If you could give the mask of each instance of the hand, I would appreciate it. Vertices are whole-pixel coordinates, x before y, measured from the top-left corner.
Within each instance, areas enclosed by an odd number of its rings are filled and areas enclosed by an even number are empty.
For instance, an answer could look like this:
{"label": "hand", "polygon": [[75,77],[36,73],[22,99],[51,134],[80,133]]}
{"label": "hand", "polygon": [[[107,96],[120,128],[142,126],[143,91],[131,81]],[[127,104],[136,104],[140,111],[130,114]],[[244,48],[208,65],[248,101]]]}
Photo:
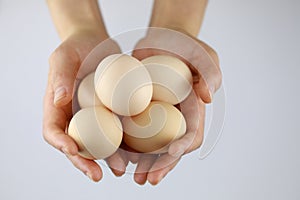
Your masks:
{"label": "hand", "polygon": [[[52,54],[49,60],[50,67],[46,92],[44,99],[43,136],[48,143],[57,149],[63,152],[74,165],[91,179],[98,182],[102,177],[102,171],[98,164],[94,161],[86,159],[78,155],[78,149],[76,144],[72,138],[67,135],[65,131],[70,120],[73,114],[72,109],[72,100],[75,89],[75,83],[80,81],[83,77],[94,70],[95,70],[96,65],[88,65],[91,67],[81,68],[80,67],[83,61],[93,48],[109,37],[93,30],[81,30],[69,36]],[[105,57],[111,54],[120,52],[119,46],[113,40],[106,40],[100,55],[96,55],[99,61]],[[118,153],[112,157],[112,163],[119,159]]]}
{"label": "hand", "polygon": [[153,55],[164,54],[176,56],[184,61],[190,68],[192,72],[194,81],[193,87],[193,91],[187,99],[179,105],[183,108],[181,110],[187,122],[187,132],[183,137],[175,141],[169,146],[168,153],[157,155],[142,155],[138,158],[132,158],[128,156],[130,161],[131,160],[138,163],[134,176],[135,181],[139,184],[144,184],[147,180],[154,185],[159,183],[176,165],[184,154],[191,152],[200,147],[202,143],[204,130],[205,108],[205,103],[210,103],[213,97],[213,93],[218,89],[221,83],[221,73],[218,61],[218,57],[214,50],[206,44],[196,38],[191,36],[186,33],[177,32],[166,29],[149,29],[147,36],[138,42],[132,55],[140,60]]}

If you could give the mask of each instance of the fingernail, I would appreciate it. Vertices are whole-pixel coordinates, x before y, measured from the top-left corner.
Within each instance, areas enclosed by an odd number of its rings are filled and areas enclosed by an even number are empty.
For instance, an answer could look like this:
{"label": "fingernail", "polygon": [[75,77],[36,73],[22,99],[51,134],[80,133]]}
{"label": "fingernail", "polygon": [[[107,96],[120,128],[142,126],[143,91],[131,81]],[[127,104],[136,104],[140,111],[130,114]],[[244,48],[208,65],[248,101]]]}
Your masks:
{"label": "fingernail", "polygon": [[66,96],[67,92],[65,88],[64,87],[60,87],[56,89],[55,92],[54,99],[54,103],[56,103],[60,100]]}
{"label": "fingernail", "polygon": [[90,180],[94,181],[91,174],[88,172],[87,171],[86,175]]}

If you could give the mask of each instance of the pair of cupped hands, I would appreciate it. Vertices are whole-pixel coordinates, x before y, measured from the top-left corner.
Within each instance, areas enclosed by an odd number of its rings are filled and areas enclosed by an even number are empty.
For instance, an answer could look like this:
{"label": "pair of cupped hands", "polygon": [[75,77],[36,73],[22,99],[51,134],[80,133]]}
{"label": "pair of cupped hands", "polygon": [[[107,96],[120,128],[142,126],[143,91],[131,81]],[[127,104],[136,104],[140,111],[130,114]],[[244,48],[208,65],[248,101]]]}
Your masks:
{"label": "pair of cupped hands", "polygon": [[[187,132],[183,137],[171,143],[167,153],[158,155],[148,154],[141,154],[133,151],[123,144],[120,149],[111,156],[105,160],[112,171],[116,176],[121,176],[126,172],[126,168],[129,162],[137,164],[134,174],[134,178],[135,182],[142,185],[147,181],[153,185],[158,184],[176,165],[180,160],[182,156],[199,148],[203,141],[205,112],[205,103],[212,103],[213,95],[220,86],[222,77],[219,66],[218,57],[214,50],[208,45],[194,37],[182,31],[176,31],[168,29],[149,29],[145,37],[139,40],[134,49],[132,56],[140,60],[150,56],[162,54],[173,55],[183,60],[189,67],[193,75],[193,90],[187,99],[180,104],[181,110],[186,120],[187,126]],[[94,181],[100,181],[103,175],[101,167],[95,161],[86,159],[82,157],[78,154],[78,148],[75,142],[66,132],[68,124],[73,115],[72,107],[72,103],[76,87],[74,83],[79,81],[95,69],[79,69],[84,60],[99,43],[105,41],[99,57],[104,58],[109,55],[117,53],[121,53],[119,46],[114,40],[104,37],[92,30],[82,30],[71,35],[63,41],[61,45],[53,52],[49,59],[50,67],[46,92],[44,100],[43,137],[51,145],[66,155],[73,165]]]}

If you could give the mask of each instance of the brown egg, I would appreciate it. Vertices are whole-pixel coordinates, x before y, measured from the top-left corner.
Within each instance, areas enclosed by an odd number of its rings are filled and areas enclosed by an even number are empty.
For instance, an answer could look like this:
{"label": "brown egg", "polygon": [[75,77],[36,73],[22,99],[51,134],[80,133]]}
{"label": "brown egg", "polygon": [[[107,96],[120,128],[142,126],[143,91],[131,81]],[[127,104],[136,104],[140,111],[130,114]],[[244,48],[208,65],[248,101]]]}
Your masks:
{"label": "brown egg", "polygon": [[121,122],[117,116],[107,109],[101,106],[97,107],[93,107],[85,108],[76,113],[71,120],[68,129],[68,134],[74,139],[77,144],[79,148],[79,154],[83,157],[90,159],[103,159],[108,157],[114,153],[117,150],[121,143],[123,134]]}
{"label": "brown egg", "polygon": [[96,106],[103,106],[103,105],[97,96],[95,92],[94,83],[94,77],[95,73],[90,73],[92,74],[87,75],[81,82],[78,88],[77,93],[78,102],[80,107],[83,108],[91,107]]}
{"label": "brown egg", "polygon": [[170,104],[164,102],[152,101],[145,111],[138,115],[131,117],[124,117],[122,121],[124,133],[124,140],[127,145],[136,150],[140,152],[151,153],[162,153],[167,152],[169,144],[174,140],[179,138],[185,134],[186,130],[186,123],[183,115],[177,108]]}
{"label": "brown egg", "polygon": [[150,74],[153,84],[153,95],[152,100],[164,101],[169,103],[175,105],[183,101],[191,93],[193,81],[191,72],[186,64],[179,59],[175,57],[164,55],[157,55],[155,56],[151,56],[141,61],[145,66]]}
{"label": "brown egg", "polygon": [[149,104],[151,100],[152,96],[152,83],[151,78],[148,72],[142,63],[136,59],[128,55],[124,54],[115,54],[109,56],[102,60],[97,68],[94,81],[95,89],[97,95],[103,104],[115,113],[121,115],[125,116],[129,116],[136,115],[142,112]]}

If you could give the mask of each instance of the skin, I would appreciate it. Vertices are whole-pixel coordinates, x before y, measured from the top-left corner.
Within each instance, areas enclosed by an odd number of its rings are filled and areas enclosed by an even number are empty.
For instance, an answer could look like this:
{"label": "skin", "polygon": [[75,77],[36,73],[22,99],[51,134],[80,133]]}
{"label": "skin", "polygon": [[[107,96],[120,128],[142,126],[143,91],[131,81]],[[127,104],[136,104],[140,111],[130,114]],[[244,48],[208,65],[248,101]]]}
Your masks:
{"label": "skin", "polygon": [[[221,74],[217,55],[211,47],[196,38],[201,27],[207,0],[189,0],[189,4],[184,0],[155,0],[152,15],[149,26],[172,29],[180,32],[197,43],[193,48],[181,47],[181,51],[187,53],[189,59],[194,60],[193,64],[187,63],[193,73],[194,81],[193,89],[196,96],[196,102],[191,103],[192,97],[187,98],[183,103],[186,108],[183,112],[187,122],[187,132],[185,136],[171,144],[168,152],[159,156],[155,155],[142,155],[132,152],[127,146],[122,147],[131,151],[118,151],[106,160],[112,171],[117,176],[121,176],[125,173],[128,162],[138,163],[134,176],[135,182],[142,185],[147,181],[154,185],[158,184],[176,165],[184,154],[194,151],[201,145],[203,138],[205,111],[205,103],[210,103],[213,97],[213,93],[218,89],[221,83]],[[88,74],[90,70],[83,70],[78,78],[77,72],[82,62],[94,47],[109,37],[106,31],[101,15],[97,1],[93,0],[47,0],[49,9],[62,42],[52,54],[49,59],[50,67],[48,77],[48,82],[44,100],[43,136],[48,143],[65,154],[73,165],[94,181],[100,181],[103,175],[100,166],[94,161],[85,159],[78,155],[78,149],[76,143],[67,135],[65,131],[72,116],[72,100],[74,92],[74,82]],[[152,34],[148,33],[145,38],[139,40],[133,55],[140,60],[152,55],[169,53],[152,49],[140,49],[156,41],[163,46],[166,39],[164,34]],[[202,60],[200,55],[204,48],[215,65],[205,70],[205,76],[201,76],[200,68]],[[120,53],[118,45],[113,40],[107,40],[108,48],[103,49],[103,58],[111,54]],[[175,44],[179,41],[171,41]]]}
{"label": "skin", "polygon": [[[202,144],[204,130],[205,108],[205,103],[208,103],[212,101],[212,94],[220,85],[221,81],[220,77],[221,75],[218,63],[218,58],[214,50],[209,47],[208,45],[185,32],[195,43],[194,48],[188,48],[193,45],[187,47],[180,45],[176,45],[172,52],[176,52],[179,54],[186,55],[185,58],[194,64],[186,63],[190,68],[192,72],[194,81],[193,88],[194,93],[191,94],[185,101],[180,104],[184,110],[181,110],[186,120],[187,126],[187,133],[179,140],[172,142],[167,153],[160,155],[142,155],[138,158],[133,158],[134,162],[137,162],[137,168],[133,179],[140,184],[144,184],[147,180],[153,185],[158,184],[176,165],[180,160],[183,155],[195,150]],[[169,36],[173,33],[159,33],[149,34],[138,43],[134,52],[133,56],[141,60],[150,56],[157,55],[168,55],[177,56],[172,53],[155,49],[149,49],[145,48],[155,42],[157,47],[160,49],[167,49],[170,43],[179,43],[180,38],[174,38]],[[203,62],[198,54],[203,54],[203,50],[207,51],[207,55],[212,60],[209,73],[204,76],[199,76],[200,72],[204,71],[208,71],[205,67],[201,67]],[[189,42],[182,39],[184,44],[185,43]]]}

